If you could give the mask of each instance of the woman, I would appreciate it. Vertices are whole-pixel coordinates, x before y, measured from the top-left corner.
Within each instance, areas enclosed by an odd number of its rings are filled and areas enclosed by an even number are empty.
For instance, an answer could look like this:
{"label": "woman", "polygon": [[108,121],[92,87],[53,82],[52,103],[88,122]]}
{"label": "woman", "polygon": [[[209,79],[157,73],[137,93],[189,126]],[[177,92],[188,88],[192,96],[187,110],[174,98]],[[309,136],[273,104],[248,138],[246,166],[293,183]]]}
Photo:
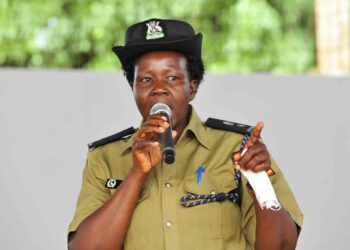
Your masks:
{"label": "woman", "polygon": [[[112,48],[121,62],[143,120],[139,129],[128,138],[116,136],[102,144],[92,144],[93,149],[89,152],[83,178],[83,185],[78,201],[76,214],[70,226],[69,249],[246,249],[295,249],[302,222],[302,214],[278,166],[272,161],[265,145],[258,140],[263,127],[263,123],[258,123],[251,133],[245,146],[246,152],[242,154],[242,132],[233,125],[231,131],[216,125],[208,126],[199,119],[190,103],[196,95],[198,87],[202,80],[204,69],[201,58],[201,34],[195,34],[193,28],[183,21],[152,19],[130,26],[126,33],[126,45]],[[272,171],[271,181],[282,207],[279,211],[261,208],[245,178],[239,175],[239,169],[250,170],[254,172]],[[162,161],[161,146],[158,139],[171,125],[176,152],[176,161],[170,165]],[[161,114],[150,114],[151,107],[158,103],[163,103],[171,109],[171,120]],[[187,202],[192,195],[199,199],[203,196],[210,197],[204,202]]]}

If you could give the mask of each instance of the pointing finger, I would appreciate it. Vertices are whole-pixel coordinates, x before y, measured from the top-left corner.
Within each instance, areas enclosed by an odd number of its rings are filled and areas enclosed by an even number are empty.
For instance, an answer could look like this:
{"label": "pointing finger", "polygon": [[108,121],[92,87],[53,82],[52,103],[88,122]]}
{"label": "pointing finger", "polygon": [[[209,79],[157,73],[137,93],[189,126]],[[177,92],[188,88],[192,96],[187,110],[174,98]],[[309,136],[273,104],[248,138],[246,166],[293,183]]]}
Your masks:
{"label": "pointing finger", "polygon": [[264,126],[264,123],[262,122],[258,122],[256,126],[255,126],[247,143],[246,146],[248,148],[255,144],[258,140],[260,137],[262,130]]}

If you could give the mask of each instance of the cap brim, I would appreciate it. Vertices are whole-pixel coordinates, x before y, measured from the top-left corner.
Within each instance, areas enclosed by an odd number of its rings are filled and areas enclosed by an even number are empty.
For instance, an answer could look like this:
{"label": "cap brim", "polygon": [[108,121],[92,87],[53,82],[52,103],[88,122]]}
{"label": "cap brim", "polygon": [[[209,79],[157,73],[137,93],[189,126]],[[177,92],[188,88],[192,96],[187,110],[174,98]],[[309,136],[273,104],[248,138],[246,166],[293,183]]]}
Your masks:
{"label": "cap brim", "polygon": [[117,55],[124,69],[127,62],[136,58],[140,55],[150,51],[161,50],[169,50],[192,55],[201,58],[201,54],[202,34],[198,32],[198,34],[188,38],[170,41],[164,42],[166,41],[162,41],[156,42],[156,41],[140,43],[127,46],[116,46],[112,48],[113,52]]}

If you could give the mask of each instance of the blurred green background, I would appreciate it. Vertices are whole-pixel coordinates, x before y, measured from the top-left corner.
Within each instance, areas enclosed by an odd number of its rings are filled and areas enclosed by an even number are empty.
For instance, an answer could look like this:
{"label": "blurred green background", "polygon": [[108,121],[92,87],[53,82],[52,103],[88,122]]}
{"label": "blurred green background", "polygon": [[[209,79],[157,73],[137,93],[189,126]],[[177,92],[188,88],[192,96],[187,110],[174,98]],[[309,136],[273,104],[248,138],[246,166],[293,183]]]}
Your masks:
{"label": "blurred green background", "polygon": [[202,32],[204,36],[203,57],[207,70],[211,72],[237,72],[241,73],[260,72],[267,72],[281,74],[293,74],[313,71],[316,66],[315,31],[313,8],[313,1],[309,0],[200,0],[192,1],[176,0],[166,1],[156,0],[150,1],[102,0],[98,1],[86,0],[71,1],[67,0],[32,0],[28,1],[14,0],[0,0],[0,67],[61,68],[82,68],[94,70],[120,70],[120,64],[116,57],[111,51],[111,46],[124,44],[124,32],[129,25],[152,17],[182,19],[192,24],[197,32]]}

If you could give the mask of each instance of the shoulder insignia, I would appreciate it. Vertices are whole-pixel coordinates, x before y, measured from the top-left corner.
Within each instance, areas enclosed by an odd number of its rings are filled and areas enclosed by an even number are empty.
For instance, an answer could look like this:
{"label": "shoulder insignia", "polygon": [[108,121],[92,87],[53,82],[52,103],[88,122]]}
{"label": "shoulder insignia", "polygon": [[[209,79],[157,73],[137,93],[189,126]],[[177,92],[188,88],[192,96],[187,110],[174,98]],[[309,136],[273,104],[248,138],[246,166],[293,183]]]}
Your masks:
{"label": "shoulder insignia", "polygon": [[126,129],[115,134],[101,139],[97,141],[88,144],[89,151],[90,150],[96,148],[120,139],[132,134],[136,131],[135,128],[131,127],[127,129]]}
{"label": "shoulder insignia", "polygon": [[206,126],[217,129],[223,130],[230,131],[242,134],[250,134],[254,127],[252,126],[247,125],[233,122],[222,120],[212,118],[208,118],[206,122],[205,123]]}
{"label": "shoulder insignia", "polygon": [[114,179],[107,179],[105,186],[106,188],[113,189],[117,189],[120,185],[122,182],[122,180]]}

